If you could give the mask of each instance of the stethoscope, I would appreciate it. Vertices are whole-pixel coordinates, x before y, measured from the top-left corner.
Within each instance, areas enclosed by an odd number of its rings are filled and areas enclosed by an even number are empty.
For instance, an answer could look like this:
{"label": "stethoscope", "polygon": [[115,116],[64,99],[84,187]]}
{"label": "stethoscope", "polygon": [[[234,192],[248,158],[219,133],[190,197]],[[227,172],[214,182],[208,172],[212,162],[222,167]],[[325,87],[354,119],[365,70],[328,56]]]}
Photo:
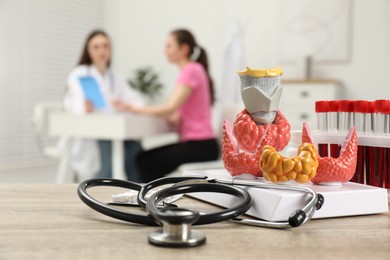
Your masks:
{"label": "stethoscope", "polygon": [[[271,228],[282,229],[298,227],[311,219],[315,212],[321,208],[324,202],[324,197],[311,189],[306,187],[292,186],[262,183],[246,180],[239,180],[235,179],[231,180],[209,179],[205,177],[194,176],[196,177],[167,177],[155,180],[143,185],[134,182],[114,179],[92,179],[84,181],[78,187],[78,195],[83,202],[93,209],[105,215],[121,220],[144,225],[155,226],[162,226],[162,228],[149,234],[149,243],[159,246],[172,247],[189,247],[203,244],[206,240],[205,236],[198,230],[192,230],[192,225],[199,225],[210,224],[223,221],[228,221],[241,224]],[[310,200],[304,207],[293,212],[287,221],[281,222],[276,222],[260,220],[237,218],[250,209],[252,205],[252,200],[250,194],[242,187],[249,187],[302,192],[310,195]],[[164,199],[176,195],[197,192],[213,192],[227,194],[234,196],[240,199],[238,204],[218,212],[206,214],[202,214],[195,210],[190,209],[180,208],[172,204],[164,203]],[[138,205],[142,208],[146,209],[148,215],[143,215],[126,212],[110,206],[95,199],[87,193],[87,189],[98,186],[104,186],[119,187],[138,191]],[[146,200],[146,196],[151,190],[168,184],[174,184],[171,186],[160,190],[154,193]]]}

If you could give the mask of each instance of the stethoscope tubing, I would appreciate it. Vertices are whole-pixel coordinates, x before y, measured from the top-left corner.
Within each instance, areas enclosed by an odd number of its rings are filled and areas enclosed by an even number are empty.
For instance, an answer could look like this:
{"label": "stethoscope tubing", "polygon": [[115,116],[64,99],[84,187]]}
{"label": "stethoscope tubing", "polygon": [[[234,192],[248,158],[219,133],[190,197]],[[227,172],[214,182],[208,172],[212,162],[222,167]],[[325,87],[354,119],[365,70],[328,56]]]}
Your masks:
{"label": "stethoscope tubing", "polygon": [[157,207],[158,203],[167,197],[180,194],[184,194],[202,192],[214,192],[232,195],[241,199],[240,203],[227,209],[213,213],[201,215],[195,223],[198,225],[210,224],[218,222],[226,221],[239,216],[243,214],[251,208],[252,204],[252,200],[250,194],[245,190],[241,188],[235,186],[220,184],[208,183],[204,183],[180,184],[179,185],[160,190],[155,193],[151,195],[146,206],[148,213],[156,217],[160,211]]}
{"label": "stethoscope tubing", "polygon": [[197,180],[205,180],[208,178],[203,176],[197,177],[198,176],[193,177],[187,176],[189,177],[165,177],[154,180],[142,186],[138,194],[137,199],[138,204],[141,208],[146,209],[147,200],[146,197],[147,193],[153,189],[164,185],[171,184],[177,184],[182,182],[189,181],[193,182]]}
{"label": "stethoscope tubing", "polygon": [[[232,195],[240,198],[242,202],[232,207],[215,213],[205,214],[201,215],[194,225],[201,225],[214,223],[227,220],[236,223],[255,226],[282,229],[296,227],[305,223],[311,219],[317,209],[321,207],[324,199],[321,194],[316,194],[312,189],[305,187],[299,187],[286,185],[266,184],[256,182],[248,180],[236,180],[208,179],[202,176],[198,177],[190,176],[185,177],[167,177],[158,179],[143,185],[129,181],[110,179],[92,179],[81,182],[78,188],[78,194],[81,200],[87,205],[93,209],[103,214],[123,221],[146,225],[155,226],[160,224],[157,218],[159,210],[156,204],[167,197],[179,194],[198,192],[218,192]],[[273,222],[260,220],[236,218],[251,208],[252,202],[250,194],[243,187],[247,187],[293,191],[302,192],[311,196],[310,201],[301,209],[293,213],[290,217],[289,221],[283,222]],[[150,215],[142,215],[125,212],[115,208],[110,207],[96,200],[88,194],[87,189],[99,186],[108,186],[125,188],[138,191],[137,201],[140,207],[146,209]],[[146,194],[153,189],[168,184],[175,184],[172,186],[153,193],[147,201]],[[301,219],[297,225],[291,224],[290,219],[296,219],[297,216]],[[291,217],[295,213],[295,217]]]}
{"label": "stethoscope tubing", "polygon": [[[161,195],[173,193],[185,193],[190,191],[195,192],[216,192],[228,194],[241,198],[241,202],[233,207],[213,213],[206,214],[202,214],[194,224],[195,225],[201,225],[210,224],[227,220],[238,216],[245,213],[252,205],[251,195],[245,190],[238,187],[228,185],[207,183],[189,184],[182,184],[178,183],[179,185],[164,189],[157,192],[150,197],[149,200],[153,199],[155,194]],[[81,182],[77,190],[78,195],[83,202],[91,208],[107,216],[128,222],[146,225],[155,226],[160,223],[151,215],[146,216],[122,211],[112,207],[110,207],[103,203],[98,201],[88,194],[87,190],[93,187],[104,186],[119,187],[139,191],[139,194],[142,188],[140,184],[128,181],[112,179],[92,179]],[[170,184],[174,180],[194,180],[194,177],[180,177],[178,178],[163,178],[151,185],[146,184],[147,187],[153,187],[157,184]],[[146,190],[144,193],[145,196],[150,190]],[[203,179],[205,178],[195,178],[195,180]],[[141,200],[146,198],[142,196]],[[148,201],[146,205],[150,204]],[[157,200],[161,201],[162,199]]]}
{"label": "stethoscope tubing", "polygon": [[128,181],[114,179],[110,179],[94,179],[86,180],[80,183],[77,190],[78,195],[81,200],[88,206],[98,212],[107,216],[117,219],[138,224],[153,226],[157,226],[158,225],[153,217],[149,215],[148,216],[144,215],[135,214],[119,210],[115,208],[107,206],[107,205],[95,199],[87,193],[87,189],[94,187],[102,186],[106,186],[126,188],[131,190],[140,191],[142,187],[140,184]]}

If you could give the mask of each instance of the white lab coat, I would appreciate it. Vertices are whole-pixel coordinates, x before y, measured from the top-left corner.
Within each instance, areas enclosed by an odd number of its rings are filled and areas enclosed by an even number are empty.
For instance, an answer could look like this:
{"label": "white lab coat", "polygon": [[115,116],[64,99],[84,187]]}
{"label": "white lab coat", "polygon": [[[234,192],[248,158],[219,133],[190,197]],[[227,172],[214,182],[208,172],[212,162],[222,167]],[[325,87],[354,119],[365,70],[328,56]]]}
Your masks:
{"label": "white lab coat", "polygon": [[[108,108],[101,112],[114,112],[111,102],[114,100],[119,100],[133,105],[139,107],[144,105],[144,102],[142,98],[136,91],[131,89],[122,78],[118,77],[110,68],[103,76],[94,66],[80,65],[72,70],[67,80],[67,90],[64,99],[64,106],[66,111],[70,113],[81,115],[86,113],[85,106],[85,99],[83,91],[80,85],[79,77],[88,76],[94,77],[98,84],[103,97]],[[94,176],[100,168],[100,154],[96,140],[75,138],[72,143],[71,158],[70,156],[72,170],[76,172],[82,180]],[[64,151],[68,141],[70,140],[66,137],[62,137],[59,143],[60,151]]]}

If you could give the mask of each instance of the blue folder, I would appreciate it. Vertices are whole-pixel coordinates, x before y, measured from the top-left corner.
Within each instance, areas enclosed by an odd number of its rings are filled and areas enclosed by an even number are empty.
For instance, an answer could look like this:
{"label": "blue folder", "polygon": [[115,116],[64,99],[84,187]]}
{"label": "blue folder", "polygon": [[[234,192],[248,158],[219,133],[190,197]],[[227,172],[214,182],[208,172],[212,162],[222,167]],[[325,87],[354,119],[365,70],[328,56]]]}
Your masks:
{"label": "blue folder", "polygon": [[80,77],[79,79],[86,99],[92,102],[94,108],[98,109],[102,109],[106,108],[106,103],[102,95],[99,87],[97,82],[94,77],[86,76],[84,77]]}

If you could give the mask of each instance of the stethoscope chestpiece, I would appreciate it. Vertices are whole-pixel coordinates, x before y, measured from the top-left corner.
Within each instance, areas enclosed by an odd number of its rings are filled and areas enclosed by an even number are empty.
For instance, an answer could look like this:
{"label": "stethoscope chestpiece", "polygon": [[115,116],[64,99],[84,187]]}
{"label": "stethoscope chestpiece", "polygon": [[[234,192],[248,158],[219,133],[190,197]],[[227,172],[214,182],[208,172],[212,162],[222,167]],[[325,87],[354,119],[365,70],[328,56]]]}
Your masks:
{"label": "stethoscope chestpiece", "polygon": [[192,247],[204,244],[206,240],[206,238],[203,233],[197,230],[192,230],[192,224],[196,222],[199,218],[201,214],[197,211],[183,208],[168,207],[159,210],[155,217],[162,225],[162,229],[156,231],[149,234],[149,243],[156,246],[169,247]]}

